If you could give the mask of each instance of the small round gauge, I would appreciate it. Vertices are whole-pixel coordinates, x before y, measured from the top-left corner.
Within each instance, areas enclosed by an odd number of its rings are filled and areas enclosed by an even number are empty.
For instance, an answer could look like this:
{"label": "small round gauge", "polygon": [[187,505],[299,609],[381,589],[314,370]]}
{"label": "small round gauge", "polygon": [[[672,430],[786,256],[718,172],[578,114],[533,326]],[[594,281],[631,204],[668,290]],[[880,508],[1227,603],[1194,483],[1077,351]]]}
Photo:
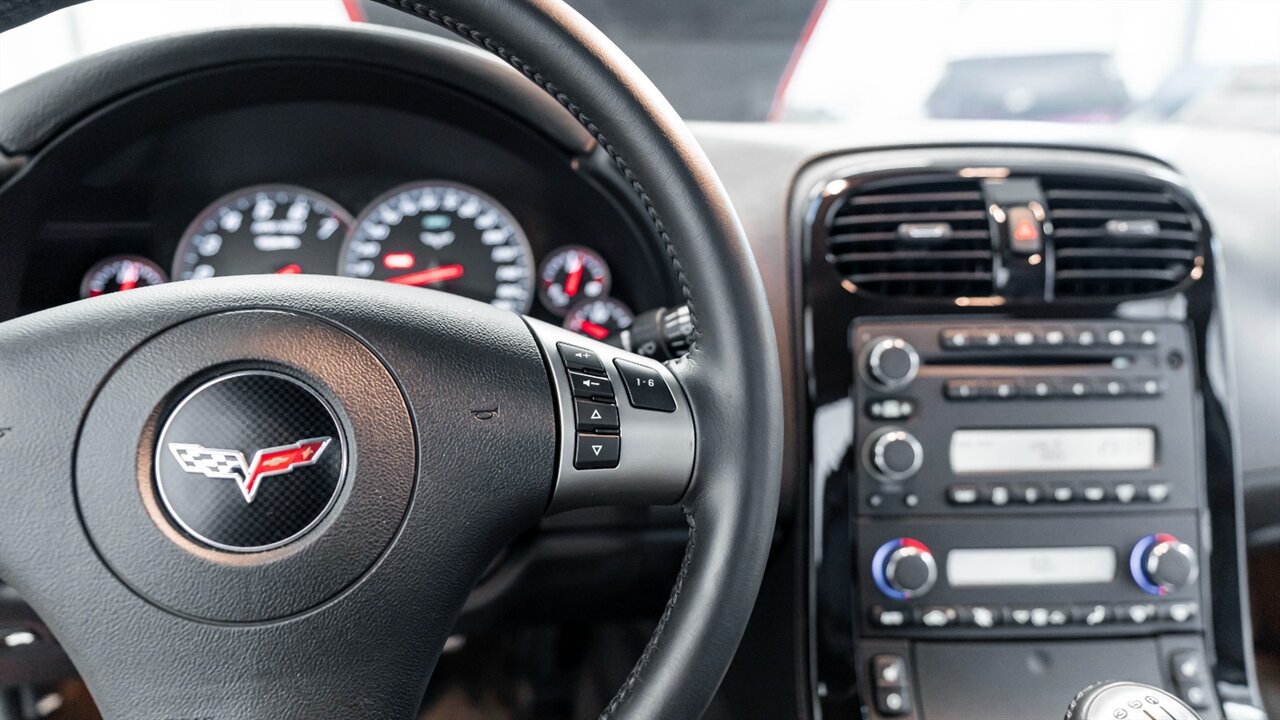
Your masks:
{"label": "small round gauge", "polygon": [[534,292],[532,251],[518,223],[497,201],[473,188],[449,182],[425,181],[399,187],[378,198],[358,217],[343,249],[339,273],[344,275],[441,290],[489,303],[497,307],[523,313],[530,309]]}
{"label": "small round gauge", "polygon": [[566,246],[556,250],[543,261],[538,274],[539,282],[539,296],[547,310],[562,317],[576,302],[604,297],[609,293],[611,277],[607,264],[596,252],[581,246]]}
{"label": "small round gauge", "polygon": [[139,287],[159,285],[166,282],[165,272],[156,264],[145,258],[125,255],[109,257],[96,263],[89,269],[81,283],[80,294],[82,298],[96,297],[104,294],[133,289]]}
{"label": "small round gauge", "polygon": [[565,318],[564,327],[597,340],[604,340],[631,326],[634,320],[633,312],[624,304],[612,298],[602,298],[584,302],[574,307]]}
{"label": "small round gauge", "polygon": [[220,198],[199,214],[182,236],[173,264],[173,277],[178,280],[198,279],[216,276],[263,274],[333,273],[341,244],[351,224],[350,214],[329,198],[305,188],[281,185],[269,185],[242,189]]}

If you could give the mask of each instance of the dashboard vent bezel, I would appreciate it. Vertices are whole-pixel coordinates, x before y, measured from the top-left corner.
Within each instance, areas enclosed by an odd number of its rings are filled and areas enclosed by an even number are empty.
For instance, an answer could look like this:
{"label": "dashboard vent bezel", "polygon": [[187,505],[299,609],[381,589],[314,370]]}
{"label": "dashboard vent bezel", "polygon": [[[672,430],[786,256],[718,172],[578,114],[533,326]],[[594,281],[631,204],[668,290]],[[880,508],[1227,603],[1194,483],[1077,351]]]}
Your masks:
{"label": "dashboard vent bezel", "polygon": [[1129,299],[1163,295],[1177,291],[1202,275],[1207,251],[1205,234],[1198,210],[1168,185],[1157,180],[1084,173],[1042,173],[1039,178],[1046,201],[1046,214],[1052,230],[1052,271],[1046,281],[1052,284],[1052,298],[1063,302]]}
{"label": "dashboard vent bezel", "polygon": [[[1170,297],[1192,291],[1197,282],[1212,272],[1212,232],[1199,204],[1177,173],[1148,159],[1106,152],[994,147],[870,152],[814,185],[800,231],[806,239],[805,259],[815,271],[820,265],[846,293],[885,308],[904,303],[919,307],[993,308],[1009,305],[1086,305],[1105,306]],[[939,181],[982,188],[991,235],[991,283],[929,287],[882,288],[867,280],[853,265],[859,258],[849,253],[851,244],[832,220],[857,196],[916,186],[921,193]],[[1064,264],[1056,263],[1055,226],[1044,194],[1031,208],[1043,222],[1044,250],[1034,259],[1040,278],[1027,274],[1027,256],[1017,256],[1010,248],[1002,209],[1009,193],[999,191],[999,185],[1026,182],[1062,189],[1065,179],[1084,187],[1093,185],[1112,192],[1145,195],[1161,204],[1146,207],[1102,204],[1109,212],[1100,225],[1111,219],[1167,219],[1156,239],[1157,244],[1165,233],[1178,237],[1177,247],[1145,246],[1129,237],[1130,245],[1111,248],[1110,256],[1124,259],[1126,247],[1139,250],[1141,260],[1171,260],[1171,266],[1115,263],[1113,268],[1138,267],[1138,279],[1106,278],[1103,284],[1071,286],[1072,271],[1082,269],[1077,261],[1092,255],[1078,251],[1079,237],[1072,238],[1071,223],[1065,221]],[[910,248],[900,244],[896,249],[944,252],[955,249],[943,243]],[[918,259],[929,263],[957,258],[940,254],[927,261],[922,253]],[[1124,213],[1125,209],[1143,209],[1148,212]],[[1161,210],[1178,217],[1163,218]],[[1096,258],[1109,253],[1091,253]]]}
{"label": "dashboard vent bezel", "polygon": [[997,258],[993,232],[979,180],[943,173],[908,173],[868,179],[843,191],[821,219],[821,228],[826,241],[826,259],[843,278],[846,289],[879,297],[908,300],[966,297],[989,297],[994,294]]}

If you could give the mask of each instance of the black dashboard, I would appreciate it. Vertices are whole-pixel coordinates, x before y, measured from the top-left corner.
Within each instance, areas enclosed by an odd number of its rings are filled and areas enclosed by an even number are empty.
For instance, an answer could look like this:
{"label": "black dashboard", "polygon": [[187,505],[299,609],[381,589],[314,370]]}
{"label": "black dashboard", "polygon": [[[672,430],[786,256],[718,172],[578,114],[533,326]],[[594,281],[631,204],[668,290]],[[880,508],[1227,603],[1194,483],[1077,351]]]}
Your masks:
{"label": "black dashboard", "polygon": [[[1196,146],[1175,132],[933,123],[917,127],[863,128],[698,123],[693,127],[734,200],[760,266],[779,338],[787,420],[783,488],[774,554],[751,628],[722,691],[731,706],[773,716],[945,717],[989,717],[1000,707],[1042,716],[1041,699],[1068,696],[1102,665],[1179,693],[1209,714],[1256,705],[1242,554],[1247,537],[1279,543],[1280,467],[1277,327],[1275,168],[1247,164],[1253,183],[1220,172],[1217,161],[1274,139],[1214,135]],[[627,327],[620,313],[678,306],[680,296],[646,218],[606,155],[549,100],[483,53],[399,32],[283,29],[216,32],[134,46],[103,64],[70,67],[0,95],[0,320],[128,286],[232,272],[361,274],[469,294],[601,338]],[[621,508],[563,513],[496,563],[458,623],[463,630],[521,618],[644,613],[662,600],[683,542],[678,510]],[[1021,687],[998,697],[965,688],[989,682],[993,671]],[[0,595],[0,620],[36,623],[11,595]],[[989,567],[1032,567],[1016,578]],[[460,281],[479,276],[496,281],[478,288]]]}

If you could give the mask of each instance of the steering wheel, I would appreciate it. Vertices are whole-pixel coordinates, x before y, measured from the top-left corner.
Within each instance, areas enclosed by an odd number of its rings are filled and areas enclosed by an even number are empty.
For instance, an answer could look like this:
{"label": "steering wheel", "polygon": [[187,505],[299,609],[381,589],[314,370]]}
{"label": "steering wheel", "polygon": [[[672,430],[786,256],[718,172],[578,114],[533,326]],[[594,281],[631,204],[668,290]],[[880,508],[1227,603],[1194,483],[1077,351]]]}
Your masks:
{"label": "steering wheel", "polygon": [[[594,136],[646,208],[688,303],[697,334],[687,358],[663,365],[462,297],[384,283],[327,277],[242,277],[167,284],[63,306],[0,323],[0,475],[0,574],[39,612],[82,673],[104,716],[124,718],[412,718],[465,597],[496,553],[545,514],[572,507],[622,503],[681,504],[688,521],[688,546],[667,606],[642,656],[600,717],[693,718],[704,712],[736,651],[761,582],[775,521],[781,469],[781,392],[777,350],[761,281],[725,191],[684,125],[656,89],[614,45],[566,5],[549,0],[383,0],[387,4],[443,26],[497,55],[560,102]],[[26,0],[0,9],[0,31],[76,0]]]}

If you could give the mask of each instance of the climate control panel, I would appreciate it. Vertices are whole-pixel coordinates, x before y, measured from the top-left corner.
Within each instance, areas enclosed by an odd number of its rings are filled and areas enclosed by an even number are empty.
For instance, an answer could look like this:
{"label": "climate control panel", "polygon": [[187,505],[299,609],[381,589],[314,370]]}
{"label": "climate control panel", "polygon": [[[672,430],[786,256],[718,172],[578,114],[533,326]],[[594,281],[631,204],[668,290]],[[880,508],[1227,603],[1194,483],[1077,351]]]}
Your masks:
{"label": "climate control panel", "polygon": [[1175,511],[1124,518],[1036,518],[1012,517],[981,523],[969,518],[865,519],[856,524],[856,546],[863,633],[874,636],[914,637],[1129,634],[1152,634],[1201,628],[1204,597],[1199,581],[1201,559],[1195,513]]}

